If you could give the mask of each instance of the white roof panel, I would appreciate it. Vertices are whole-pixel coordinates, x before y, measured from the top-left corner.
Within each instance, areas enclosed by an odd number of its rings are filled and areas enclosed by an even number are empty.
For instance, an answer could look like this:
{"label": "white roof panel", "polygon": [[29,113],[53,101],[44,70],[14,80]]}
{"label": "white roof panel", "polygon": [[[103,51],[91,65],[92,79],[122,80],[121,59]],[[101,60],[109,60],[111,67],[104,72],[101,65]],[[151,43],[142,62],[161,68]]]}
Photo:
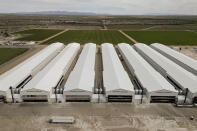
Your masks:
{"label": "white roof panel", "polygon": [[61,52],[61,53],[56,56],[45,68],[41,71],[25,86],[22,91],[25,91],[31,89],[38,89],[46,91],[50,91],[52,88],[56,87],[56,86],[61,78],[66,73],[75,57],[76,56],[78,51],[80,48],[80,44],[76,43],[70,43],[72,44],[68,44]]}
{"label": "white roof panel", "polygon": [[8,90],[10,86],[14,88],[20,84],[23,81],[30,75],[32,75],[33,70],[39,66],[45,61],[50,61],[52,58],[49,57],[54,56],[64,47],[64,44],[60,43],[56,43],[49,45],[49,46],[42,50],[38,53],[31,57],[15,67],[1,75],[0,80],[0,90],[4,90],[4,91]]}
{"label": "white roof panel", "polygon": [[148,92],[153,92],[157,91],[166,90],[174,92],[177,92],[173,86],[159,73],[140,56],[129,44],[121,43],[122,44],[118,44],[118,48],[121,54],[126,62],[127,66],[132,68],[131,73],[132,71],[137,78],[140,83],[143,87],[144,88],[146,88]]}
{"label": "white roof panel", "polygon": [[95,66],[96,48],[96,44],[90,43],[86,44],[85,44],[83,49],[74,68],[69,77],[64,87],[64,92],[73,90],[78,89],[86,91],[93,92],[95,77]]}
{"label": "white roof panel", "polygon": [[[159,52],[163,54],[164,52],[165,56],[167,56],[165,55],[169,56],[177,60],[178,61],[179,61],[179,65],[183,67],[184,68],[183,66],[185,65],[191,69],[191,72],[195,74],[196,76],[197,74],[197,61],[185,55],[170,48],[162,44],[156,43],[152,44],[151,43],[151,47],[153,47],[155,49]],[[169,57],[167,58],[171,59]],[[176,63],[178,64],[178,62]]]}
{"label": "white roof panel", "polygon": [[162,70],[162,72],[164,72],[169,76],[181,86],[181,87],[186,89],[187,87],[192,93],[196,93],[197,91],[196,84],[197,86],[197,77],[191,73],[187,71],[181,67],[165,57],[150,47],[144,44],[138,43],[139,44],[135,44],[134,47],[147,61],[151,60],[154,61],[153,65],[157,64],[156,66],[161,68]]}
{"label": "white roof panel", "polygon": [[128,91],[134,92],[134,89],[133,84],[132,84],[128,75],[120,61],[118,56],[112,44],[106,43],[105,43],[101,45],[102,51],[103,69],[103,78],[104,86],[106,91],[110,91],[122,89]]}

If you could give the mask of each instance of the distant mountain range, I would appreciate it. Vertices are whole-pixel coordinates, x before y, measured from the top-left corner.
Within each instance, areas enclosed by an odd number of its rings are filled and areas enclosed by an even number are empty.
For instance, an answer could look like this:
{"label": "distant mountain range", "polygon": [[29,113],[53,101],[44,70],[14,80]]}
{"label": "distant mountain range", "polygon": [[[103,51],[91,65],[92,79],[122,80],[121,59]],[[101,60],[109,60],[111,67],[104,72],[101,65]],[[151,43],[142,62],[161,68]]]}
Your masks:
{"label": "distant mountain range", "polygon": [[14,14],[38,14],[43,15],[41,14],[46,15],[82,15],[91,16],[106,15],[110,15],[108,14],[100,14],[88,12],[76,12],[62,11],[42,11],[38,12],[18,12]]}
{"label": "distant mountain range", "polygon": [[180,14],[176,13],[178,14],[173,13],[175,14],[163,13],[151,13],[149,14],[144,14],[144,16],[195,16],[197,15],[192,15],[184,14]]}
{"label": "distant mountain range", "polygon": [[[123,16],[124,15],[106,14],[101,14],[89,12],[76,12],[72,11],[74,12],[66,11],[40,11],[36,12],[24,12],[8,13],[0,13],[1,14],[24,14],[25,16],[25,14],[29,15],[27,14],[32,15],[72,15],[87,16]],[[179,14],[175,14],[161,13],[148,13],[150,14],[133,15],[135,14],[131,15],[126,14],[128,15],[126,15],[125,16],[196,16],[196,15]]]}

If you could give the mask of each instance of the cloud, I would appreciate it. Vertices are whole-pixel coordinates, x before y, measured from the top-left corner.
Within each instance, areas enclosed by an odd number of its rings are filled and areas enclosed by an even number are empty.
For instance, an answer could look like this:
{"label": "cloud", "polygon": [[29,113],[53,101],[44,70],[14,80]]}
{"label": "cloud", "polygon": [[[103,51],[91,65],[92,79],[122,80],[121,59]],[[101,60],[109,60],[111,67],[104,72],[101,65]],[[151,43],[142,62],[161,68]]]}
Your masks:
{"label": "cloud", "polygon": [[75,11],[86,12],[103,13],[112,14],[131,15],[155,14],[182,14],[193,15],[197,15],[197,0],[0,0],[0,12],[22,12],[43,11]]}

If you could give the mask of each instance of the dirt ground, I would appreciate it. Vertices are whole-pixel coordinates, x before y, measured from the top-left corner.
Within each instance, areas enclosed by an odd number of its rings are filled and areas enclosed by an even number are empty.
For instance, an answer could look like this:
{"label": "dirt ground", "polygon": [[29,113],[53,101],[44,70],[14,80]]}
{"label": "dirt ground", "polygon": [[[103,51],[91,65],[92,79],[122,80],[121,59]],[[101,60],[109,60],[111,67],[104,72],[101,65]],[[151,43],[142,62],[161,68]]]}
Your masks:
{"label": "dirt ground", "polygon": [[[192,48],[186,49],[188,48],[183,48],[180,52],[196,60],[197,60],[197,49],[196,51],[191,49]],[[197,47],[196,46],[196,48],[197,48]]]}
{"label": "dirt ground", "polygon": [[103,69],[102,56],[101,51],[102,53],[101,48],[101,46],[99,45],[97,45],[97,51],[95,61],[95,87],[94,85],[95,89],[95,93],[96,93],[96,89],[102,89],[103,88],[102,84],[103,80],[102,82],[103,76],[102,75]]}
{"label": "dirt ground", "polygon": [[86,25],[82,26],[72,25],[74,26],[70,25],[66,25],[62,26],[57,25],[55,26],[50,26],[47,28],[52,29],[62,29],[75,30],[95,30],[102,29],[102,27],[100,26],[90,26]]}
{"label": "dirt ground", "polygon": [[[179,52],[186,55],[187,56],[188,56],[196,60],[197,60],[197,46],[169,46],[172,48],[178,48],[176,49],[180,48],[182,49],[177,52]],[[196,48],[196,50],[193,49]]]}
{"label": "dirt ground", "polygon": [[[19,104],[0,104],[0,130],[3,131],[61,131],[113,131],[164,131],[197,131],[197,108],[178,108],[173,105],[169,104],[159,104],[139,105],[115,103],[63,103],[59,104],[35,103],[23,103]],[[73,125],[59,124],[51,124],[47,121],[53,116],[75,116],[75,122]],[[194,120],[189,120],[190,116],[194,116]]]}

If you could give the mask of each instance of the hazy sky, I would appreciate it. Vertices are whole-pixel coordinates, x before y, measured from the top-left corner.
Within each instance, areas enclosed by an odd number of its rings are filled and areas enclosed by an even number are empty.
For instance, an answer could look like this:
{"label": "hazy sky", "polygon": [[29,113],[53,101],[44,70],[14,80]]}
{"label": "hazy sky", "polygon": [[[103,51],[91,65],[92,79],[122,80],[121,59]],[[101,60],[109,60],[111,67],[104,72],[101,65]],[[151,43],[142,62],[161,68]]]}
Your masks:
{"label": "hazy sky", "polygon": [[48,11],[71,11],[84,12],[105,13],[111,14],[132,15],[136,15],[157,14],[178,14],[197,15],[197,0],[0,0],[0,12],[6,13],[6,12],[10,13],[15,12],[27,12]]}

